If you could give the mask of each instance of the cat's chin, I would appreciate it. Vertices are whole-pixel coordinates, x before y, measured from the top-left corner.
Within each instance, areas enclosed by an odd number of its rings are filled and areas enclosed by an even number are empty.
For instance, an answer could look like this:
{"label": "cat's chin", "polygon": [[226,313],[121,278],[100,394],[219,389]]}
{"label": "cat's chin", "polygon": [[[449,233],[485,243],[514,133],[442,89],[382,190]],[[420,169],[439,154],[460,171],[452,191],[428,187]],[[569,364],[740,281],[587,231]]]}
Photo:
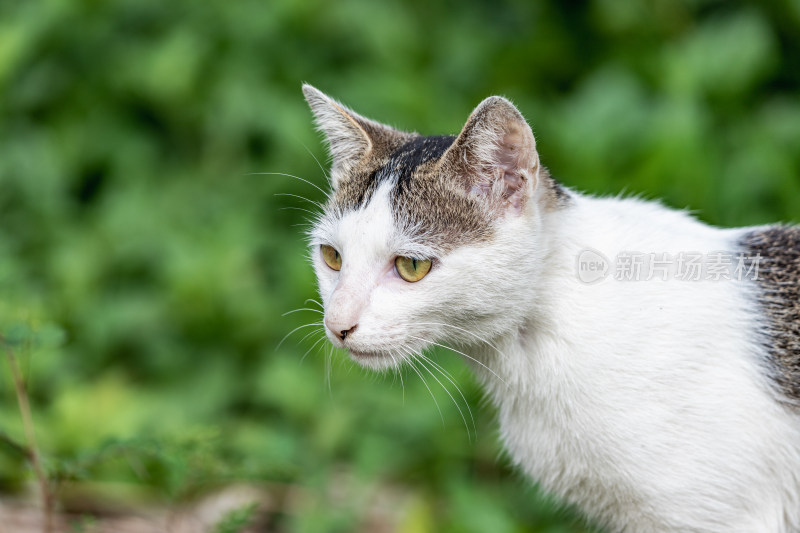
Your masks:
{"label": "cat's chin", "polygon": [[373,370],[384,370],[396,367],[400,364],[401,358],[395,357],[383,352],[371,352],[348,349],[351,359],[363,367]]}

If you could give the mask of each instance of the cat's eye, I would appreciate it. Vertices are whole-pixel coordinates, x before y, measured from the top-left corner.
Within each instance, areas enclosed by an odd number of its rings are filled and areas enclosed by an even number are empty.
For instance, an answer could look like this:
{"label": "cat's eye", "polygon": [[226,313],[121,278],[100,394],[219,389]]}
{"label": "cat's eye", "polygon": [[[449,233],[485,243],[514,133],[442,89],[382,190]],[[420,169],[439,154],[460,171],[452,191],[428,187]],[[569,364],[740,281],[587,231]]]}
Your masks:
{"label": "cat's eye", "polygon": [[321,245],[320,247],[322,256],[326,264],[332,269],[338,271],[341,269],[342,264],[342,260],[341,256],[338,251],[334,248],[328,245]]}
{"label": "cat's eye", "polygon": [[395,261],[395,266],[397,271],[401,278],[408,282],[417,282],[427,275],[431,268],[432,264],[431,260],[425,259],[418,259],[410,257],[398,256]]}

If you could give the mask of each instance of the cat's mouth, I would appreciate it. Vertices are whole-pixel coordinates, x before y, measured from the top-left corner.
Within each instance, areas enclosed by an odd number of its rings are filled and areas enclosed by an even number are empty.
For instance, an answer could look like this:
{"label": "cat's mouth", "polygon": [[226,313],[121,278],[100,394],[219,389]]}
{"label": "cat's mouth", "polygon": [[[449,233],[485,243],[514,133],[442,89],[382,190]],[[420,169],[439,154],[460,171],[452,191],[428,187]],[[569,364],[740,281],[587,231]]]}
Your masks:
{"label": "cat's mouth", "polygon": [[374,370],[379,371],[398,366],[401,361],[398,357],[386,352],[378,351],[365,351],[349,348],[347,348],[350,355],[351,359],[361,366]]}
{"label": "cat's mouth", "polygon": [[349,353],[356,358],[368,358],[372,359],[376,358],[385,357],[385,354],[378,352],[367,352],[363,351],[355,350],[351,348],[348,348]]}

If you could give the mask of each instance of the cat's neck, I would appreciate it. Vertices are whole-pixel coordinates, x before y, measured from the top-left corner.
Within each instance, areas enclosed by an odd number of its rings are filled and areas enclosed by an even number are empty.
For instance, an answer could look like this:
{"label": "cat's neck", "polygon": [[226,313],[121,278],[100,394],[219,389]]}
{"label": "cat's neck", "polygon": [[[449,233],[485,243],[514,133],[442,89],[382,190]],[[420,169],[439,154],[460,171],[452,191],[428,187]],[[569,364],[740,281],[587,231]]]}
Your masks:
{"label": "cat's neck", "polygon": [[569,338],[560,326],[557,299],[565,295],[558,293],[565,280],[574,270],[573,260],[565,250],[574,246],[564,244],[574,240],[570,233],[575,230],[568,222],[572,211],[579,208],[573,204],[558,210],[546,212],[536,221],[537,227],[535,242],[527,244],[536,247],[541,265],[531,283],[535,286],[525,303],[512,312],[521,319],[515,321],[512,327],[492,336],[486,336],[460,348],[476,359],[469,362],[496,402],[502,397],[513,396],[519,393],[528,393],[536,364],[542,362],[542,357],[532,354],[531,350],[541,351],[547,345],[555,346],[569,342]]}
{"label": "cat's neck", "polygon": [[[534,383],[545,371],[548,377],[536,386],[557,387],[559,377],[569,378],[572,360],[563,354],[592,352],[593,339],[606,338],[611,324],[631,323],[629,334],[638,336],[644,331],[657,331],[661,328],[658,315],[628,308],[626,301],[636,301],[646,293],[652,302],[665,300],[677,308],[708,297],[724,297],[724,286],[673,281],[663,285],[644,280],[621,283],[614,279],[613,260],[618,254],[629,252],[677,254],[681,251],[709,251],[731,249],[732,232],[706,226],[685,213],[664,208],[658,204],[635,199],[595,198],[570,191],[570,201],[560,209],[542,213],[535,243],[541,264],[531,282],[534,286],[525,305],[513,312],[523,318],[509,329],[463,349],[481,362],[473,364],[475,371],[497,399],[520,393],[530,395]],[[607,263],[608,270],[600,281],[580,277],[579,262],[587,251]]]}

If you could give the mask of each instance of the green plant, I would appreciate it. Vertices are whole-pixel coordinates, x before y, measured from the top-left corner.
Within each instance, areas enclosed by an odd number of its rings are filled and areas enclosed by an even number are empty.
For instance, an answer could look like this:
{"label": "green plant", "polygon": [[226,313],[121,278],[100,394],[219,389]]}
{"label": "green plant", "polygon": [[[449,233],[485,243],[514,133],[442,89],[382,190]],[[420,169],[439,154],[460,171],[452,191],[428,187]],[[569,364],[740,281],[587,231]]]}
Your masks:
{"label": "green plant", "polygon": [[214,533],[240,533],[251,523],[258,506],[255,502],[229,511],[218,521],[213,530]]}

